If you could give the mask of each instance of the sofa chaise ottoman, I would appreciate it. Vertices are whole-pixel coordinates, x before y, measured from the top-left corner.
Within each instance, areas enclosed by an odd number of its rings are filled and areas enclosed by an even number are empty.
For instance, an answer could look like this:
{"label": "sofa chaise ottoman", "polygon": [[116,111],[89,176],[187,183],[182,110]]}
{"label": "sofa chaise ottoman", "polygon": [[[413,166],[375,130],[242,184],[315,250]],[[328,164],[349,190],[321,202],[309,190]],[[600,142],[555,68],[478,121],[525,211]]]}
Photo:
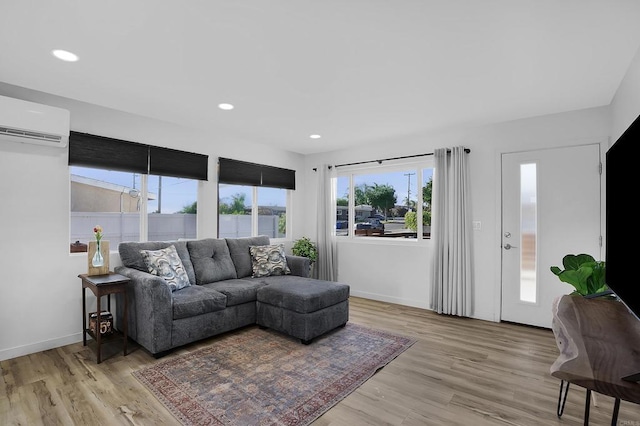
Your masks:
{"label": "sofa chaise ottoman", "polygon": [[327,332],[340,326],[344,327],[348,321],[349,311],[349,286],[345,284],[326,281],[315,279],[286,276],[276,282],[259,288],[257,292],[257,324],[264,328],[270,328],[300,339],[304,344],[308,344],[315,338]]}

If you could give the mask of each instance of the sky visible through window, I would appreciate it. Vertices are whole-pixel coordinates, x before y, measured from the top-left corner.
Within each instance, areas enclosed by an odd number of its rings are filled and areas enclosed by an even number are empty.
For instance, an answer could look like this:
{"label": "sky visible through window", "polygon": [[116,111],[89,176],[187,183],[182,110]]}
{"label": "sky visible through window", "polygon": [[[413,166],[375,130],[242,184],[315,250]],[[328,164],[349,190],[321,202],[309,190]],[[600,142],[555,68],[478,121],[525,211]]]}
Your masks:
{"label": "sky visible through window", "polygon": [[[407,192],[410,182],[410,199],[417,202],[417,174],[416,170],[405,170],[396,172],[360,175],[354,175],[355,184],[356,186],[362,183],[366,183],[370,185],[376,183],[380,185],[387,185],[391,186],[396,190],[397,202],[398,205],[404,205],[407,197]],[[338,179],[337,198],[347,198],[349,187],[349,179]],[[434,170],[426,167],[423,171],[423,185],[431,179]],[[407,176],[408,173],[415,173],[414,175]]]}

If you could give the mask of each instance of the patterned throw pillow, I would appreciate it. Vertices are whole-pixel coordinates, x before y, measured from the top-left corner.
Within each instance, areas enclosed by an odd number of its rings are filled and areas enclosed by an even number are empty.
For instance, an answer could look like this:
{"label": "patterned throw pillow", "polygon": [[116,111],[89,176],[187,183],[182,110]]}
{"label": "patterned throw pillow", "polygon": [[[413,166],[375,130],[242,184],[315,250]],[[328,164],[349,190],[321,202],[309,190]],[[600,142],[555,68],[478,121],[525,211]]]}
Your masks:
{"label": "patterned throw pillow", "polygon": [[186,271],[174,245],[172,245],[166,248],[158,250],[139,250],[142,256],[149,272],[154,275],[162,277],[166,281],[172,292],[191,285]]}
{"label": "patterned throw pillow", "polygon": [[253,277],[262,277],[276,275],[285,275],[291,273],[286,261],[286,258],[283,244],[279,244],[275,245],[253,246],[249,247],[252,260]]}

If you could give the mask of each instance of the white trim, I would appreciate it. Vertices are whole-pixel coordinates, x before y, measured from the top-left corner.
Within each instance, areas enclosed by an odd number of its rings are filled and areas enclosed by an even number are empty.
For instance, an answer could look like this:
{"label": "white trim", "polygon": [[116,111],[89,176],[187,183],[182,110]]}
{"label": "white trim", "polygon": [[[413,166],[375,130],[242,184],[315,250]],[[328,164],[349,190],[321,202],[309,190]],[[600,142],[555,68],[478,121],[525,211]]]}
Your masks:
{"label": "white trim", "polygon": [[16,358],[22,356],[31,354],[72,344],[77,343],[82,341],[82,333],[76,333],[58,338],[43,341],[21,346],[0,350],[0,361]]}
{"label": "white trim", "polygon": [[427,304],[424,302],[417,303],[416,299],[408,299],[389,296],[374,293],[352,290],[351,295],[355,297],[359,297],[373,300],[391,303],[407,306],[424,309],[430,310]]}

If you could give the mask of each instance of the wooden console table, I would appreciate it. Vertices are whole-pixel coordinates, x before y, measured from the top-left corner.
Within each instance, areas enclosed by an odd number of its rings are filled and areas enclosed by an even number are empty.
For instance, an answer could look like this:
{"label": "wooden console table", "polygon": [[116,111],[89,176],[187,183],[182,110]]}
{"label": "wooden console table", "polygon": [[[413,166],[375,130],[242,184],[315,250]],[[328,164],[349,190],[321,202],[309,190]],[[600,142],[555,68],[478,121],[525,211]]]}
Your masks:
{"label": "wooden console table", "polygon": [[[107,296],[107,310],[110,311],[112,294],[121,293],[125,294],[124,300],[122,332],[123,342],[123,355],[127,356],[127,306],[126,287],[129,281],[128,277],[111,272],[104,275],[97,275],[91,276],[87,274],[81,274],[78,276],[82,281],[83,315],[83,346],[87,346],[87,341],[86,337],[88,333],[96,342],[96,355],[97,365],[102,362],[101,351],[102,342],[108,337],[103,335],[100,331],[101,317],[101,302],[102,296]],[[96,329],[95,333],[87,328],[87,318],[85,288],[90,289],[96,297],[97,310]]]}
{"label": "wooden console table", "polygon": [[[605,299],[588,299],[578,296],[566,295],[554,300],[552,328],[561,354],[551,367],[551,375],[562,380],[558,406],[558,416],[562,415],[569,384],[574,384],[587,389],[584,424],[588,426],[591,390],[615,398],[614,411],[612,417],[612,425],[616,425],[620,399],[640,405],[640,384],[622,379],[640,372],[640,321],[633,316],[620,301]],[[567,382],[566,388],[563,395],[563,382]]]}

